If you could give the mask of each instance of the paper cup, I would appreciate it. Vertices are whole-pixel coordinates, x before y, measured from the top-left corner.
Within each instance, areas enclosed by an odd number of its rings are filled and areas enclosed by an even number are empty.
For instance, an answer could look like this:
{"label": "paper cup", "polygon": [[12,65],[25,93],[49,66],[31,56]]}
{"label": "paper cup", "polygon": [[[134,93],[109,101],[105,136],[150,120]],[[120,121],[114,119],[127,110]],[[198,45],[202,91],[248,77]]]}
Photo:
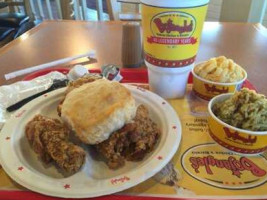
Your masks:
{"label": "paper cup", "polygon": [[186,87],[188,79],[189,74],[193,66],[193,64],[180,68],[165,68],[159,67],[152,65],[146,61],[145,62],[145,63],[148,68],[149,84],[151,91],[152,91],[157,94],[166,99],[182,98],[184,95],[186,91]]}
{"label": "paper cup", "polygon": [[193,86],[192,91],[193,89],[194,94],[202,99],[209,101],[210,100],[214,97],[221,94],[228,93],[232,93],[241,89],[244,82],[247,78],[247,74],[245,70],[243,68],[243,79],[235,82],[229,83],[223,83],[210,81],[203,78],[197,75],[194,70],[197,66],[203,63],[204,62],[201,62],[193,67],[192,71],[193,79]]}
{"label": "paper cup", "polygon": [[156,0],[141,0],[142,4],[142,22],[145,58],[148,63],[156,66],[174,68],[186,66],[191,64],[194,62],[199,46],[201,34],[207,10],[209,0]]}
{"label": "paper cup", "polygon": [[[142,4],[142,26],[143,32],[144,54],[146,64],[149,69],[150,86],[156,93],[165,98],[171,98],[182,97],[186,88],[186,83],[188,76],[188,69],[191,69],[194,62],[199,47],[200,39],[204,21],[206,16],[208,0],[145,0],[141,0]],[[161,67],[163,69],[158,69],[157,67]]]}
{"label": "paper cup", "polygon": [[225,100],[230,98],[234,93],[229,93],[227,94],[222,94],[215,97],[209,102],[208,109],[209,115],[208,122],[210,130],[209,132],[211,137],[219,144],[224,147],[230,150],[238,153],[247,154],[258,154],[267,150],[267,131],[254,131],[246,130],[234,127],[224,122],[217,117],[215,115],[212,110],[213,105],[218,102],[221,102]]}

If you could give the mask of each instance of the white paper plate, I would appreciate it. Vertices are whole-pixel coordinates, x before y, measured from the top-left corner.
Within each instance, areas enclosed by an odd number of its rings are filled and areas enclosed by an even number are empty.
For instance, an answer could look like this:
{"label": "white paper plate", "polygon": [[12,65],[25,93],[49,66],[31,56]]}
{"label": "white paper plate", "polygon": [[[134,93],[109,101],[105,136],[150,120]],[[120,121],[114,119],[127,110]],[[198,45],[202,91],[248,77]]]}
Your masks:
{"label": "white paper plate", "polygon": [[181,138],[181,127],[179,119],[173,109],[165,100],[153,93],[138,87],[127,85],[136,100],[137,104],[143,103],[149,109],[151,118],[158,124],[162,132],[161,138],[153,152],[147,155],[143,161],[137,162],[127,162],[125,166],[117,170],[110,170],[104,162],[91,155],[92,152],[88,149],[86,158],[86,162],[80,171],[73,175],[68,177],[64,177],[58,171],[54,165],[46,166],[41,162],[31,148],[25,136],[24,128],[28,121],[32,119],[37,114],[58,118],[56,108],[62,98],[65,89],[60,89],[40,97],[29,103],[16,112],[13,116],[5,125],[0,134],[0,159],[3,168],[10,177],[23,186],[33,191],[52,196],[73,198],[94,197],[113,193],[121,191],[136,185],[146,180],[162,169],[171,159],[177,150],[179,146]]}

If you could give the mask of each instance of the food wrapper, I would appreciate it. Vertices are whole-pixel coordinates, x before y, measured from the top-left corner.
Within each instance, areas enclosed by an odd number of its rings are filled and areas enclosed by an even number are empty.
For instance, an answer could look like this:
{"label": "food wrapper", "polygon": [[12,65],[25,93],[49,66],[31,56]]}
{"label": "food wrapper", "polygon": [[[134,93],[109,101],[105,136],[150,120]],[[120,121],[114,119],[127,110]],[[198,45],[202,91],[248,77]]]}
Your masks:
{"label": "food wrapper", "polygon": [[209,134],[209,127],[206,107],[205,101],[197,97],[193,97],[192,84],[187,86],[187,92],[184,99],[167,100],[176,111],[180,119],[182,128],[182,138],[179,148],[169,163],[161,171],[151,178],[139,184],[120,193],[122,195],[129,195],[163,198],[176,198],[205,199],[267,199],[267,153],[256,155],[248,155],[232,152],[222,147],[213,140]]}
{"label": "food wrapper", "polygon": [[38,77],[30,81],[20,81],[10,85],[5,85],[0,87],[0,128],[1,130],[3,126],[6,121],[6,120],[10,118],[11,114],[6,111],[6,108],[28,97],[48,89],[53,83],[53,80],[56,79],[61,80],[66,79],[65,75],[59,72],[52,72],[42,76]]}
{"label": "food wrapper", "polygon": [[[241,155],[227,150],[213,141],[209,134],[208,118],[205,113],[208,112],[203,108],[207,105],[201,104],[206,101],[193,97],[192,86],[190,83],[185,98],[168,100],[179,116],[182,128],[182,139],[179,148],[170,162],[159,172],[154,176],[147,180],[135,186],[121,192],[109,198],[115,198],[119,196],[123,198],[137,199],[142,197],[151,199],[169,198],[211,199],[267,199],[267,153],[254,156]],[[18,191],[16,190],[29,191],[20,186],[10,179],[3,169],[0,169],[0,190]],[[140,88],[144,88],[148,89],[148,85],[140,84]],[[162,163],[162,160],[155,153],[155,157]]]}

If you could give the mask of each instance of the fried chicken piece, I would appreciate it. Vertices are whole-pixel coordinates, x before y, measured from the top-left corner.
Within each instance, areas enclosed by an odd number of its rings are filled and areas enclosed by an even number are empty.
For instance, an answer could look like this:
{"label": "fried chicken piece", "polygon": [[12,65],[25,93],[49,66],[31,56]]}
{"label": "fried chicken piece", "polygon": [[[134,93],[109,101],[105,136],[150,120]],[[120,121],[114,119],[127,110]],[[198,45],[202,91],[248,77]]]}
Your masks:
{"label": "fried chicken piece", "polygon": [[112,134],[109,139],[99,144],[95,145],[97,150],[100,154],[104,156],[105,159],[107,159],[107,163],[108,165],[111,169],[115,169],[120,167],[124,165],[125,161],[125,159],[122,153],[130,144],[130,139],[129,141],[128,136],[129,132],[134,130],[136,125],[132,124],[128,124],[124,126],[124,127],[117,131],[113,133]]}
{"label": "fried chicken piece", "polygon": [[136,128],[134,131],[130,132],[129,136],[130,140],[132,143],[128,151],[125,156],[126,156],[127,160],[136,161],[142,160],[145,156],[148,153],[152,151],[159,138],[160,135],[160,131],[156,123],[153,122],[149,116],[149,112],[147,108],[143,105],[140,105],[137,110],[136,116],[134,119],[134,123]]}
{"label": "fried chicken piece", "polygon": [[95,145],[97,150],[107,161],[108,166],[112,169],[116,169],[124,165],[125,160],[132,161],[139,161],[143,159],[147,153],[151,152],[156,144],[160,136],[160,132],[157,125],[149,118],[149,114],[147,109],[144,105],[140,105],[137,110],[136,116],[133,121],[133,123],[127,124],[121,129],[115,132],[111,135],[109,139],[99,144]]}
{"label": "fried chicken piece", "polygon": [[27,123],[25,130],[26,136],[33,149],[40,157],[45,163],[48,163],[52,161],[51,157],[46,150],[45,147],[44,143],[42,141],[42,135],[44,132],[57,131],[61,134],[56,137],[58,137],[62,139],[67,139],[69,134],[69,130],[65,127],[62,124],[58,119],[52,119],[44,117],[40,115],[36,115],[31,121]]}
{"label": "fried chicken piece", "polygon": [[[103,77],[97,74],[88,74],[74,81],[69,82],[68,86],[67,87],[65,94],[65,96],[70,92],[74,89],[79,87],[83,85],[84,84],[89,83],[102,78]],[[61,111],[63,102],[64,102],[65,97],[61,100],[57,108],[58,115],[61,116]]]}
{"label": "fried chicken piece", "polygon": [[77,172],[83,164],[85,160],[85,154],[84,150],[80,147],[69,142],[62,138],[62,133],[58,131],[53,131],[49,132],[44,132],[42,136],[42,141],[46,146],[47,151],[51,157],[58,165],[61,168],[67,172]]}
{"label": "fried chicken piece", "polygon": [[55,119],[51,119],[40,115],[36,115],[26,126],[26,136],[33,149],[40,157],[46,164],[54,160],[60,168],[69,173],[74,173],[78,171],[81,167],[85,161],[85,154],[84,150],[80,147],[69,142],[68,139],[69,135],[69,131],[59,120]]}

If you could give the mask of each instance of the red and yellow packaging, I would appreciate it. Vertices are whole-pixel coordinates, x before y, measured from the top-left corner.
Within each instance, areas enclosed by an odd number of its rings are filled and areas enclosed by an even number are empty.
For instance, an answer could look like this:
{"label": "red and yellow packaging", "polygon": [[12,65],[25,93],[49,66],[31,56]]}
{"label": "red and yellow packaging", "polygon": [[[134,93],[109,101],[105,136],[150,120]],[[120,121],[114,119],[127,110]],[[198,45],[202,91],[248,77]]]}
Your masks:
{"label": "red and yellow packaging", "polygon": [[189,65],[194,62],[199,46],[202,29],[206,14],[208,1],[204,0],[192,1],[195,3],[188,3],[188,1],[178,1],[162,0],[160,1],[142,0],[142,22],[144,41],[145,58],[147,62],[155,66],[166,67],[181,67]]}
{"label": "red and yellow packaging", "polygon": [[267,131],[259,132],[240,129],[229,125],[225,123],[219,119],[213,114],[212,109],[213,105],[217,102],[223,101],[224,100],[230,98],[232,94],[222,94],[212,99],[209,103],[208,110],[210,115],[208,119],[209,129],[210,127],[209,133],[212,138],[219,144],[224,147],[230,150],[238,153],[247,154],[258,154],[263,152],[267,150]]}
{"label": "red and yellow packaging", "polygon": [[214,97],[221,94],[228,93],[233,93],[240,90],[242,86],[244,81],[247,79],[247,74],[244,70],[244,78],[241,80],[236,82],[230,83],[223,83],[210,81],[203,78],[199,76],[194,72],[194,68],[192,69],[193,81],[193,90],[194,94],[202,99],[209,101],[210,100]]}

